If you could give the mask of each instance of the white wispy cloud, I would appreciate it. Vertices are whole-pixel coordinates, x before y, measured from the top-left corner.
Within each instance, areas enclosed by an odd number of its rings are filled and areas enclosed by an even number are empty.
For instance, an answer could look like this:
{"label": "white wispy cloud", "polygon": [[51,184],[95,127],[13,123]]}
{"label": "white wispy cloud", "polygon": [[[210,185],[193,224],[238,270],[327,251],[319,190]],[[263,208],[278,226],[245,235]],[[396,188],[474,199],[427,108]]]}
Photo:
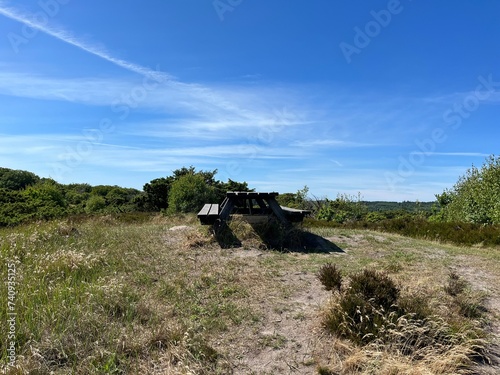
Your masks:
{"label": "white wispy cloud", "polygon": [[[21,23],[55,38],[59,40],[126,70],[130,72],[136,73],[144,77],[152,78],[163,86],[167,85],[186,96],[186,100],[177,97],[177,103],[182,102],[187,106],[192,105],[194,99],[227,111],[236,111],[243,112],[244,108],[239,107],[225,97],[220,95],[209,88],[200,84],[192,83],[185,83],[178,80],[170,74],[161,71],[159,67],[155,70],[117,57],[110,53],[103,47],[85,41],[66,30],[49,25],[38,21],[33,15],[19,10],[0,1],[0,15]],[[64,98],[64,93],[61,93],[60,98]]]}
{"label": "white wispy cloud", "polygon": [[292,143],[292,146],[297,147],[308,147],[306,148],[313,147],[353,147],[351,148],[360,147],[376,147],[381,146],[384,144],[379,144],[361,143],[357,142],[340,140],[336,139],[311,139],[313,140],[296,141]]}
{"label": "white wispy cloud", "polygon": [[[33,74],[8,71],[3,70],[0,74],[0,93],[5,95],[44,100],[53,100],[92,105],[106,106],[111,105],[120,98],[120,96],[132,90],[134,86],[131,82],[115,79],[100,79],[92,78],[84,79],[80,78],[70,79],[64,79],[53,77],[49,77]],[[102,89],[106,86],[106,90]]]}
{"label": "white wispy cloud", "polygon": [[432,155],[441,156],[447,156],[458,157],[456,156],[463,157],[488,157],[490,154],[478,152],[434,152],[430,154]]}
{"label": "white wispy cloud", "polygon": [[15,8],[6,6],[4,2],[0,2],[0,14],[8,18],[24,24],[30,27],[53,37],[63,42],[71,45],[127,70],[147,77],[151,77],[159,81],[172,80],[173,78],[171,75],[161,72],[130,62],[115,57],[101,47],[83,41],[66,30],[56,28],[37,21],[37,17],[35,17],[31,14],[24,13]]}

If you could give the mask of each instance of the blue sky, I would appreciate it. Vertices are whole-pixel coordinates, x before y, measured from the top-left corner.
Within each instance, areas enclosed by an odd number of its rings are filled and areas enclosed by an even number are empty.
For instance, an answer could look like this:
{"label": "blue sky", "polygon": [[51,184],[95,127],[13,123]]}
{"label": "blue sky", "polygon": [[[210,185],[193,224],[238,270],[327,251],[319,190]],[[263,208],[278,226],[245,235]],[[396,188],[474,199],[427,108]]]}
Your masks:
{"label": "blue sky", "polygon": [[83,182],[140,188],[152,179],[162,177],[183,166],[219,171],[218,179],[244,181],[261,191],[293,192],[307,185],[314,196],[335,198],[338,193],[361,194],[365,200],[434,200],[434,195],[450,187],[472,164],[481,165],[487,155],[498,153],[500,102],[500,2],[492,0],[438,1],[412,0],[368,1],[322,0],[303,1],[223,0],[78,1],[74,0],[0,0],[0,166],[28,170],[64,183]]}

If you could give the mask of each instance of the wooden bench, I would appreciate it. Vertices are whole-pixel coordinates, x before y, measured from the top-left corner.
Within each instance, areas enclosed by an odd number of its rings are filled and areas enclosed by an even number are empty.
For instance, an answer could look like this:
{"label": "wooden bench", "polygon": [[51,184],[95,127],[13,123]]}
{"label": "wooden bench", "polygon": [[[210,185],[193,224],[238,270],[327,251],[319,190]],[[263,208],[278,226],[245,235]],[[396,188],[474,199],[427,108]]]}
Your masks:
{"label": "wooden bench", "polygon": [[218,222],[222,223],[227,221],[232,214],[242,215],[243,217],[259,219],[261,217],[265,218],[273,214],[283,225],[288,226],[292,223],[302,222],[305,216],[312,212],[308,210],[299,210],[280,206],[276,200],[276,196],[280,195],[276,192],[265,193],[255,192],[238,192],[228,191],[224,200],[221,204],[205,204],[198,214],[198,217],[202,225],[212,225]]}
{"label": "wooden bench", "polygon": [[312,211],[308,210],[301,210],[287,207],[283,206],[280,206],[283,212],[287,218],[290,222],[302,222],[305,216],[310,215]]}
{"label": "wooden bench", "polygon": [[219,204],[205,204],[198,214],[197,216],[202,224],[205,225],[210,225],[214,224],[219,217]]}

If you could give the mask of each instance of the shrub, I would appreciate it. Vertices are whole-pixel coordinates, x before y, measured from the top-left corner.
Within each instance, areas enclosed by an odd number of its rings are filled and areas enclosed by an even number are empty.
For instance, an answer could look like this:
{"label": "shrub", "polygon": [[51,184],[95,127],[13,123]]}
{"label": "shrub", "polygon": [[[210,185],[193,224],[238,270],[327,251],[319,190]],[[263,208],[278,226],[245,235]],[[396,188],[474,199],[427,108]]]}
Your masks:
{"label": "shrub", "polygon": [[280,194],[276,199],[280,205],[292,208],[301,209],[311,209],[311,205],[308,199],[308,195],[309,189],[306,185],[303,189],[299,190],[295,193],[288,193]]}
{"label": "shrub", "polygon": [[366,215],[365,220],[370,223],[374,223],[379,222],[386,219],[387,217],[383,213],[379,212],[370,212]]}
{"label": "shrub", "polygon": [[182,213],[195,212],[201,209],[205,203],[213,202],[215,199],[215,192],[213,187],[207,184],[202,175],[198,174],[187,174],[182,176],[172,183],[169,195],[168,204],[169,205],[168,212],[171,213]]}
{"label": "shrub", "polygon": [[374,270],[366,269],[361,272],[351,276],[350,287],[351,294],[352,293],[361,295],[364,299],[377,307],[381,307],[388,311],[396,302],[399,296],[399,290],[393,281],[385,273],[376,271]]}
{"label": "shrub", "polygon": [[338,306],[330,311],[325,321],[326,328],[332,332],[337,334],[341,337],[348,339],[358,344],[366,344],[378,338],[380,332],[386,324],[386,312],[376,307],[359,294],[348,292],[341,296]]}
{"label": "shrub", "polygon": [[19,170],[13,170],[5,168],[0,168],[0,188],[11,190],[21,190],[29,186],[36,184],[41,179],[33,173],[27,171]]}
{"label": "shrub", "polygon": [[[461,360],[457,367],[469,365],[476,361],[489,359],[482,333],[479,329],[478,320],[484,310],[482,295],[462,292],[463,286],[455,274],[450,275],[448,287],[453,294],[458,293],[452,304],[455,308],[448,311],[449,316],[445,317],[436,316],[430,305],[430,296],[423,294],[400,296],[399,289],[386,274],[370,270],[365,270],[351,275],[350,288],[342,288],[341,292],[334,294],[331,306],[326,312],[323,322],[325,329],[360,346],[369,346],[368,350],[387,351],[419,360],[430,355],[462,352],[460,358],[454,357],[454,361]],[[330,267],[326,264],[324,270]]]}
{"label": "shrub", "polygon": [[467,286],[467,282],[463,279],[456,273],[452,271],[451,273],[450,271],[448,278],[448,282],[444,289],[445,289],[446,293],[450,295],[451,296],[456,296],[464,292]]}
{"label": "shrub", "polygon": [[318,272],[317,276],[320,281],[324,286],[326,290],[330,291],[334,291],[336,290],[340,292],[342,283],[342,275],[340,270],[334,265],[330,263],[326,263],[328,264],[323,265]]}
{"label": "shrub", "polygon": [[[349,287],[340,294],[336,305],[328,313],[325,320],[325,327],[332,332],[336,333],[343,337],[351,340],[358,344],[365,344],[378,338],[388,325],[397,319],[398,307],[395,305],[399,296],[399,290],[391,279],[384,273],[371,270],[364,270],[351,276]],[[335,267],[335,271],[327,264],[324,268],[325,272],[336,277],[340,272]]]}
{"label": "shrub", "polygon": [[87,201],[85,209],[87,213],[93,213],[98,212],[102,210],[106,207],[106,202],[104,198],[102,196],[98,195],[92,195]]}
{"label": "shrub", "polygon": [[339,194],[335,200],[331,201],[326,199],[318,210],[317,217],[320,220],[333,221],[339,223],[343,223],[351,221],[358,221],[362,219],[367,212],[367,207],[361,200],[361,196],[356,197],[352,197],[346,194]]}
{"label": "shrub", "polygon": [[374,222],[363,221],[347,222],[343,224],[332,222],[325,222],[309,219],[305,219],[305,225],[309,227],[341,227],[353,229],[367,229],[395,233],[410,237],[437,241],[450,242],[455,244],[468,246],[480,244],[484,246],[496,246],[500,245],[500,225],[487,225],[459,222],[440,222],[427,220],[420,217],[407,215],[406,217],[401,217]]}
{"label": "shrub", "polygon": [[171,176],[167,178],[161,178],[155,179],[144,185],[143,189],[145,194],[143,206],[148,209],[159,211],[168,208],[168,196],[173,179]]}
{"label": "shrub", "polygon": [[500,185],[498,182],[500,179],[500,158],[493,155],[487,158],[481,169],[474,166],[467,170],[465,175],[460,177],[457,182],[451,190],[447,190],[440,195],[436,196],[442,210],[438,218],[447,221],[464,221],[472,223],[487,224],[500,224]]}

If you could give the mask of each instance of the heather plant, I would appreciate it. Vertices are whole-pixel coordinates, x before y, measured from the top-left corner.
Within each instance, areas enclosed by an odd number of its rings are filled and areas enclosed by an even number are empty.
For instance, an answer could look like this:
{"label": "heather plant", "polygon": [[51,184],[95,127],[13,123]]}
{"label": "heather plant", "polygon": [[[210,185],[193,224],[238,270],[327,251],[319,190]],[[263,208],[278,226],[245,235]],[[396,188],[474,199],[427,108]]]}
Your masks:
{"label": "heather plant", "polygon": [[399,296],[399,290],[395,283],[387,274],[370,269],[366,269],[351,276],[349,287],[350,287],[350,293],[361,295],[365,300],[369,301],[376,306],[388,310],[395,304]]}
{"label": "heather plant", "polygon": [[[475,294],[466,294],[464,284],[456,274],[450,274],[445,290],[453,297],[451,304],[456,312],[447,317],[438,315],[430,305],[430,296],[419,293],[410,295],[401,296],[400,289],[386,273],[368,269],[350,275],[348,284],[341,288],[340,293],[332,294],[332,301],[324,316],[323,324],[327,330],[362,347],[373,348],[383,347],[385,351],[393,351],[401,355],[418,358],[428,355],[444,355],[449,352],[460,351],[464,354],[459,360],[464,364],[470,364],[476,358],[486,358],[484,341],[476,322],[482,310],[482,300]],[[322,266],[320,274],[332,269],[331,265]]]}
{"label": "heather plant", "polygon": [[331,263],[326,263],[328,264],[323,265],[318,272],[317,276],[320,282],[322,283],[326,290],[331,291],[336,291],[340,292],[342,285],[342,274],[340,270],[336,265]]}
{"label": "heather plant", "polygon": [[[349,286],[340,292],[336,305],[328,312],[325,322],[327,329],[358,343],[367,343],[378,338],[379,334],[396,316],[397,309],[396,304],[400,291],[393,281],[385,273],[367,269],[350,276]],[[331,267],[327,265],[319,274],[324,275],[326,269],[331,274],[338,274],[338,270],[333,271]],[[331,278],[327,282],[328,286]]]}

